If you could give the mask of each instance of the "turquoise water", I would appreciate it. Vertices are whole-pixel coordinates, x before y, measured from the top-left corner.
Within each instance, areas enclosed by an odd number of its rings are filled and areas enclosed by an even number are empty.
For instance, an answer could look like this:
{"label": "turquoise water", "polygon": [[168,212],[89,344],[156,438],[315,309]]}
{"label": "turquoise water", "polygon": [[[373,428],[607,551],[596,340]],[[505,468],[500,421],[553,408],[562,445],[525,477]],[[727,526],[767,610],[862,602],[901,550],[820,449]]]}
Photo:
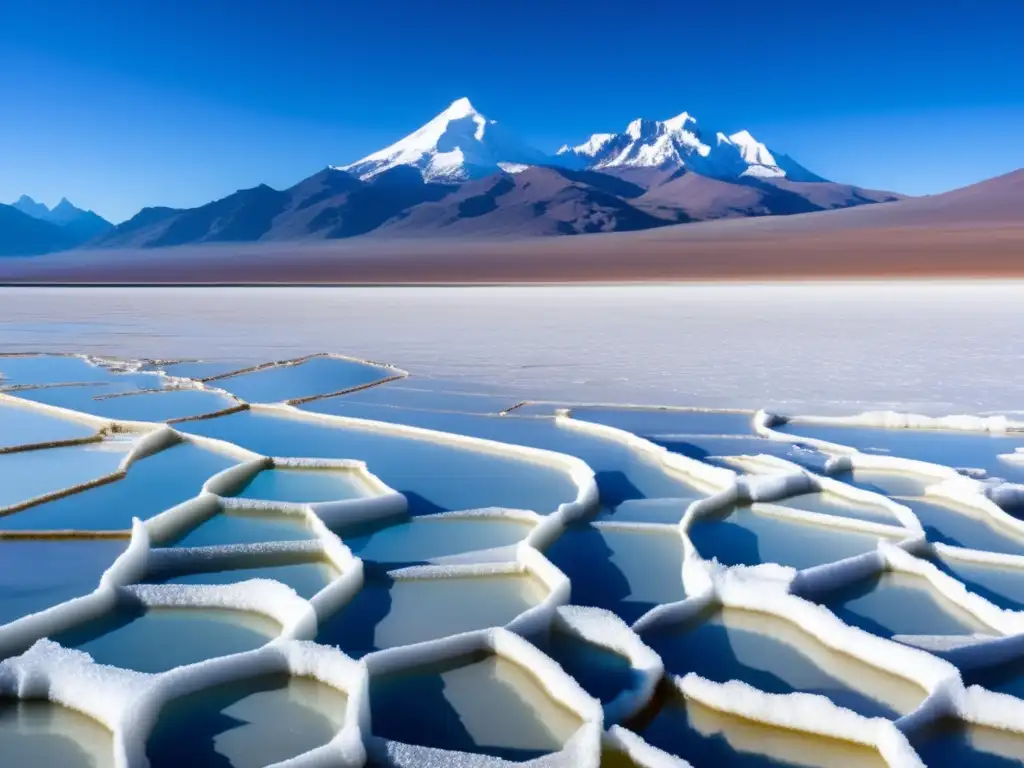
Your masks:
{"label": "turquoise water", "polygon": [[146,519],[199,494],[204,482],[218,472],[236,464],[237,460],[224,454],[211,452],[189,443],[179,443],[133,463],[124,478],[27,509],[21,512],[0,518],[0,530],[18,531],[33,530],[129,530],[133,516]]}
{"label": "turquoise water", "polygon": [[42,443],[88,437],[96,431],[93,427],[84,424],[50,415],[29,407],[22,407],[6,403],[0,403],[0,448],[33,443]]}
{"label": "turquoise water", "polygon": [[158,608],[147,610],[126,608],[102,619],[92,621],[52,637],[60,644],[88,652],[97,663],[113,665],[142,672],[162,672],[180,666],[261,647],[279,635],[281,627],[269,618],[257,614],[210,608]]}
{"label": "turquoise water", "polygon": [[71,709],[44,701],[19,701],[0,698],[0,744],[3,768],[39,768],[46,766],[65,768],[111,768],[113,764],[113,737],[111,732],[98,722]]}
{"label": "turquoise water", "polygon": [[472,576],[444,578],[392,579],[385,576],[369,576],[363,587],[347,605],[321,625],[317,642],[337,646],[347,654],[360,657],[369,652],[436,639],[447,635],[505,625],[543,600],[547,594],[546,587],[533,576],[521,575]]}
{"label": "turquoise water", "polygon": [[260,768],[286,760],[327,743],[339,732],[344,723],[348,699],[344,693],[310,678],[268,675],[222,685],[174,700],[164,708],[148,741],[146,751],[152,768],[175,768],[182,766],[201,768]]}
{"label": "turquoise water", "polygon": [[706,559],[716,558],[725,565],[755,565],[772,562],[800,569],[805,569],[872,551],[877,548],[878,540],[875,536],[777,517],[759,513],[756,507],[736,507],[724,518],[702,518],[690,528],[689,535],[698,552]]}
{"label": "turquoise water", "polygon": [[494,506],[529,509],[544,513],[554,511],[560,504],[577,498],[577,488],[565,472],[540,464],[492,453],[464,448],[429,439],[417,439],[364,428],[349,427],[247,412],[181,425],[182,430],[228,440],[265,455],[331,458],[353,458],[366,461],[372,472],[409,499],[411,511],[417,514]]}
{"label": "turquoise water", "polygon": [[37,497],[94,480],[117,471],[121,462],[132,448],[133,443],[127,440],[103,440],[105,441],[74,446],[25,451],[0,455],[0,506],[9,506]]}
{"label": "turquoise water", "polygon": [[317,357],[296,365],[277,366],[216,380],[210,385],[223,389],[248,402],[275,402],[332,393],[383,379],[394,374],[387,369],[350,360],[325,357]]}
{"label": "turquoise water", "polygon": [[670,527],[658,531],[615,529],[590,525],[570,527],[544,554],[572,581],[572,603],[607,608],[631,624],[656,605],[682,600],[686,597],[682,584],[682,542],[677,529]]}
{"label": "turquoise water", "polygon": [[301,516],[279,512],[257,510],[231,510],[217,513],[173,542],[176,547],[198,547],[314,539],[313,532]]}
{"label": "turquoise water", "polygon": [[[6,623],[26,615],[46,609],[73,598],[90,593],[97,587],[102,574],[126,548],[128,541],[108,540],[0,540],[0,623]],[[60,567],[40,567],[41,563],[56,565]]]}
{"label": "turquoise water", "polygon": [[359,498],[369,495],[369,487],[355,472],[342,470],[316,469],[289,469],[269,469],[261,471],[243,488],[235,495],[244,498],[275,501],[311,503]]}
{"label": "turquoise water", "polygon": [[581,724],[577,717],[551,700],[532,676],[513,663],[497,656],[474,656],[440,665],[420,668],[406,673],[371,678],[370,695],[374,735],[390,740],[443,749],[464,751],[519,761],[535,758],[561,749]]}
{"label": "turquoise water", "polygon": [[523,540],[533,528],[532,524],[499,518],[479,519],[421,517],[402,520],[359,535],[348,535],[341,531],[343,541],[357,556],[367,561],[396,564],[424,564],[438,558],[470,552],[513,545]]}

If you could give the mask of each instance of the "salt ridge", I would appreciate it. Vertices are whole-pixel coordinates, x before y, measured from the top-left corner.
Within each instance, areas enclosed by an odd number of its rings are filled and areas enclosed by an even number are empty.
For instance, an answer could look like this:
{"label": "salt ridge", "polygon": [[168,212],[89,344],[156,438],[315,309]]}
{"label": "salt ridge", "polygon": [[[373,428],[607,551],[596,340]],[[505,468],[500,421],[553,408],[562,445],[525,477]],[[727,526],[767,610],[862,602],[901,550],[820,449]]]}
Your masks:
{"label": "salt ridge", "polygon": [[[543,516],[531,510],[472,510],[446,514],[483,517],[509,515],[536,523],[505,568],[532,570],[550,587],[549,599],[514,620],[507,629],[494,629],[373,653],[360,665],[337,651],[303,641],[315,635],[318,622],[344,604],[362,585],[362,563],[321,520],[339,503],[370,518],[400,513],[405,499],[379,481],[362,462],[267,458],[209,438],[187,436],[164,424],[113,422],[0,393],[0,397],[64,417],[85,419],[101,432],[125,430],[141,434],[122,466],[184,440],[235,453],[243,463],[209,479],[198,496],[144,522],[135,521],[128,550],[107,570],[94,593],[0,627],[0,649],[30,648],[0,663],[0,691],[27,698],[44,696],[94,717],[115,732],[115,765],[145,766],[145,739],[164,703],[184,693],[271,669],[311,676],[347,692],[350,704],[346,725],[330,744],[289,761],[287,765],[362,765],[368,748],[396,764],[439,765],[436,750],[384,743],[369,734],[368,673],[413,667],[478,648],[498,653],[534,672],[553,698],[578,713],[585,725],[563,751],[534,762],[540,765],[598,765],[601,740],[646,766],[685,765],[685,761],[661,753],[614,721],[647,702],[661,670],[640,636],[651,627],[682,620],[714,604],[761,611],[798,626],[824,644],[916,682],[928,693],[919,708],[894,722],[865,718],[819,697],[767,694],[735,681],[719,685],[692,675],[673,681],[680,691],[712,707],[779,726],[873,745],[891,767],[921,765],[904,735],[946,716],[1005,730],[1024,731],[1024,701],[975,687],[965,689],[955,667],[927,652],[878,637],[841,623],[831,612],[798,596],[804,591],[841,586],[881,570],[900,570],[922,576],[938,591],[1003,636],[956,648],[958,665],[994,664],[1024,655],[1023,612],[1001,610],[919,556],[932,550],[967,560],[1024,568],[1024,558],[929,543],[912,511],[888,498],[839,483],[827,475],[857,467],[917,472],[934,479],[926,493],[958,501],[1017,531],[1023,525],[997,505],[998,489],[939,465],[860,453],[848,447],[809,439],[830,457],[821,476],[773,456],[756,457],[758,474],[743,475],[675,454],[631,433],[577,419],[566,410],[555,415],[561,425],[615,440],[708,487],[712,495],[690,504],[677,527],[685,551],[681,578],[690,597],[680,603],[658,606],[629,628],[604,611],[567,606],[569,580],[539,552],[573,520],[593,515],[599,503],[592,470],[576,457],[400,425],[310,414],[289,405],[254,406],[257,410],[341,425],[346,423],[456,443],[558,466],[577,482],[578,498]],[[238,557],[238,547],[172,551],[151,549],[149,539],[247,501],[221,496],[269,466],[326,466],[362,473],[375,496],[320,505],[271,504],[285,513],[304,515],[316,536],[314,543],[256,545],[263,552],[306,550],[329,559],[342,575],[307,602],[280,583],[257,580],[224,587],[135,585],[160,561]],[[204,605],[264,613],[283,624],[282,637],[255,651],[213,659],[152,677],[94,664],[86,655],[38,638],[111,610],[121,589],[147,605]],[[687,535],[693,523],[738,501],[772,502],[817,488],[890,509],[901,525],[891,526],[773,506],[769,513],[806,522],[891,534],[875,552],[800,572],[774,565],[728,568],[702,559]],[[556,625],[627,656],[644,683],[606,712],[553,662],[520,638]],[[950,428],[995,431],[1008,427],[1003,421],[960,416],[929,421],[924,417],[885,414],[854,417],[906,428]],[[417,576],[487,573],[495,564],[426,566]],[[795,440],[772,429],[778,417],[759,411],[751,421],[755,432],[772,440]],[[494,758],[459,754],[459,765],[498,765]]]}

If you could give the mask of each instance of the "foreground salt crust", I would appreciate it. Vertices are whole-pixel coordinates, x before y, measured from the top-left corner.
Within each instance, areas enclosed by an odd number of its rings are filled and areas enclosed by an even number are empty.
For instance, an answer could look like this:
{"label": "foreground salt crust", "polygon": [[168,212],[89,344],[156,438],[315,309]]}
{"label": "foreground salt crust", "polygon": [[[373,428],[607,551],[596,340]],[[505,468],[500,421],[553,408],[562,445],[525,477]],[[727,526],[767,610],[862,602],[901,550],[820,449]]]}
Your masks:
{"label": "foreground salt crust", "polygon": [[[368,675],[410,668],[480,650],[497,653],[531,671],[554,699],[577,713],[585,724],[562,751],[532,762],[539,766],[598,766],[601,741],[646,766],[681,766],[687,763],[651,747],[633,732],[615,724],[602,736],[603,723],[624,719],[648,703],[664,668],[637,633],[686,618],[713,605],[760,611],[798,626],[825,645],[916,683],[928,694],[917,709],[895,721],[864,718],[819,696],[766,694],[736,681],[718,685],[693,674],[673,681],[682,694],[717,709],[776,726],[849,740],[876,748],[890,766],[919,766],[920,762],[903,735],[946,716],[1007,730],[1024,730],[1024,701],[975,687],[965,689],[954,665],[918,648],[876,637],[842,623],[829,611],[798,596],[838,587],[886,569],[923,575],[934,588],[1004,636],[967,644],[950,651],[961,668],[1024,657],[1022,614],[997,608],[924,559],[930,553],[1024,569],[1024,559],[929,543],[914,512],[888,498],[837,482],[828,475],[854,468],[908,471],[934,478],[926,493],[962,503],[1012,529],[1022,526],[995,503],[1013,491],[989,486],[942,466],[859,453],[848,447],[816,441],[830,457],[821,475],[772,456],[744,457],[735,463],[747,476],[681,456],[631,433],[556,413],[560,425],[621,442],[706,490],[708,497],[691,503],[676,529],[685,550],[681,578],[689,599],[653,609],[630,628],[608,612],[567,605],[571,584],[540,552],[572,521],[593,516],[600,504],[592,470],[576,457],[413,427],[298,411],[293,404],[251,406],[278,415],[440,440],[557,466],[577,483],[578,497],[546,515],[530,510],[470,509],[446,514],[479,517],[509,516],[535,524],[523,542],[477,561],[465,557],[394,573],[397,578],[531,572],[548,586],[549,597],[506,626],[373,653],[358,664],[336,650],[309,643],[320,622],[350,600],[363,584],[363,564],[331,528],[333,524],[402,517],[406,499],[379,481],[363,462],[265,457],[221,441],[181,434],[171,425],[111,421],[35,403],[25,405],[87,421],[101,434],[130,431],[141,436],[119,471],[134,461],[184,440],[236,456],[240,464],[209,479],[197,497],[146,521],[135,521],[128,550],[107,570],[94,593],[0,627],[0,651],[11,658],[0,664],[0,693],[26,698],[46,697],[96,718],[115,733],[115,763],[119,766],[145,766],[145,741],[166,701],[230,680],[273,671],[310,676],[346,692],[349,702],[347,723],[330,744],[279,765],[363,765],[368,748],[383,762],[395,765],[504,765],[494,758],[386,742],[370,735]],[[262,613],[282,625],[281,636],[260,649],[148,675],[96,665],[86,656],[40,638],[111,611],[125,596],[149,606],[206,606]],[[702,558],[688,538],[691,525],[738,502],[771,502],[817,489],[889,509],[898,526],[771,506],[769,514],[882,536],[877,551],[800,572],[773,564],[728,568]],[[282,552],[322,558],[331,563],[341,575],[307,602],[280,583],[260,579],[221,587],[139,585],[147,576],[196,564],[253,565]],[[522,638],[556,627],[630,658],[639,683],[603,708],[550,660]],[[310,541],[179,549],[158,548],[223,509],[263,508],[301,517],[314,535]],[[370,492],[366,498],[316,504],[264,503],[230,496],[260,471],[273,467],[325,467],[360,474]],[[1015,424],[1001,419],[933,419],[876,414],[862,417],[905,428],[1010,430]],[[754,432],[776,440],[794,439],[771,429],[776,417],[761,411],[754,417]]]}

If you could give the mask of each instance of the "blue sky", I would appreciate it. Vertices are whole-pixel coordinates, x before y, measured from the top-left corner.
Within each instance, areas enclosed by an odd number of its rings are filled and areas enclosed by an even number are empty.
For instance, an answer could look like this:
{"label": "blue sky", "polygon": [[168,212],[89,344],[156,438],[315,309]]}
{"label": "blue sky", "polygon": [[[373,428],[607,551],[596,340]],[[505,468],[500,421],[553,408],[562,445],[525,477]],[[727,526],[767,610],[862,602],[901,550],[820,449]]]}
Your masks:
{"label": "blue sky", "polygon": [[344,164],[403,136],[461,96],[545,150],[596,132],[620,130],[635,116],[662,118],[687,110],[704,126],[731,132],[743,128],[827,178],[914,194],[942,191],[1024,166],[1024,2],[935,0],[689,3],[673,0],[632,3],[586,0],[494,2],[439,0],[176,0],[172,2],[44,0],[7,5],[0,23],[0,201],[10,202],[23,192],[52,205],[63,195],[118,222],[146,205],[191,206],[258,183],[285,187],[329,164]]}

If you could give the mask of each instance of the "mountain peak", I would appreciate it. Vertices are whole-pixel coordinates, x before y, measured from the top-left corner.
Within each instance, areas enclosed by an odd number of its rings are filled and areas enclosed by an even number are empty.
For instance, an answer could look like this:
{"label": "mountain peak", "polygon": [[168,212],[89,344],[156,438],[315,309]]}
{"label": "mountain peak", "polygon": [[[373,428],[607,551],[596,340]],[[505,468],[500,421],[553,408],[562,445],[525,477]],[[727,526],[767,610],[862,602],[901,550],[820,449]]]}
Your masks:
{"label": "mountain peak", "polygon": [[496,122],[488,119],[474,108],[468,98],[462,97],[454,101],[443,111],[408,136],[381,150],[340,168],[366,180],[397,166],[410,166],[420,171],[425,181],[453,182],[486,176],[500,171],[499,163],[539,164],[546,162],[546,156],[526,145]]}
{"label": "mountain peak", "polygon": [[696,119],[685,111],[677,115],[662,122],[666,129],[670,131],[674,131],[687,130],[690,123],[696,126]]}
{"label": "mountain peak", "polygon": [[83,212],[71,203],[66,197],[62,197],[58,203],[49,213],[64,212]]}
{"label": "mountain peak", "polygon": [[444,116],[450,119],[456,119],[472,115],[480,115],[467,97],[462,97],[453,101],[439,116]]}
{"label": "mountain peak", "polygon": [[19,199],[11,205],[13,207],[28,215],[38,219],[44,219],[49,215],[50,210],[46,205],[36,201],[32,197],[22,194]]}
{"label": "mountain peak", "polygon": [[748,131],[742,130],[728,135],[722,132],[700,131],[695,117],[686,111],[664,120],[636,118],[620,134],[594,134],[585,142],[574,147],[566,147],[558,152],[558,158],[574,166],[594,169],[631,168],[684,168],[712,178],[731,181],[744,177],[773,178],[789,178],[793,180],[811,180],[820,178],[781,155],[782,161]]}

